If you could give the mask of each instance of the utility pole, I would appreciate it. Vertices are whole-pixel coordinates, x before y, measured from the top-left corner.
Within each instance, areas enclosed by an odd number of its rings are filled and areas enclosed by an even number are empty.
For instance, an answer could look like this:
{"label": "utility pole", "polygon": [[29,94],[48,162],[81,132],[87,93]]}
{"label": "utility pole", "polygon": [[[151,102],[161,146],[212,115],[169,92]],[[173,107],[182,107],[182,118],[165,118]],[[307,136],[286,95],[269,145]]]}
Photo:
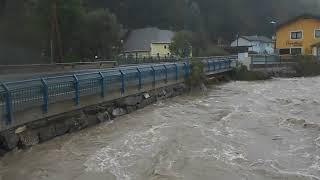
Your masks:
{"label": "utility pole", "polygon": [[[52,0],[51,3],[51,38],[50,42],[51,54],[51,60],[56,62],[57,63],[61,63],[63,59],[62,42],[61,36],[58,19],[57,6],[57,0]],[[56,56],[56,51],[58,51],[58,56]]]}

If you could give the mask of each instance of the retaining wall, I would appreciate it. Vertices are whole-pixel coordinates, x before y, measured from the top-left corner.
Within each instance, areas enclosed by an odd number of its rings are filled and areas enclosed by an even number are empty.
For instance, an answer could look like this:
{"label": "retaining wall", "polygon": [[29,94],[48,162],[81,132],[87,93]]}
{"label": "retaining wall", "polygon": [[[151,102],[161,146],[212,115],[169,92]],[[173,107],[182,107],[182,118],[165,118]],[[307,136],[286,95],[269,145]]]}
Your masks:
{"label": "retaining wall", "polygon": [[189,89],[182,83],[174,84],[135,94],[109,101],[85,107],[65,113],[55,115],[50,117],[27,123],[19,127],[9,129],[1,132],[0,135],[0,156],[6,152],[18,147],[21,148],[27,147],[49,140],[55,137],[74,132],[112,119],[129,113],[142,108],[159,100],[169,98],[183,94],[183,93]]}

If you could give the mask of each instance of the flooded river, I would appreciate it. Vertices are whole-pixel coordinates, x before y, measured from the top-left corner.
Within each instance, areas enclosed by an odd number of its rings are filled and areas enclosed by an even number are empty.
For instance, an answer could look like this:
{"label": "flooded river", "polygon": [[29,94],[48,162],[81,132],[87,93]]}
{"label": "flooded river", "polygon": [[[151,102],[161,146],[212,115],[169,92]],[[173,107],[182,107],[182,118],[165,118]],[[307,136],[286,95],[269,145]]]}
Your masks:
{"label": "flooded river", "polygon": [[262,82],[233,82],[209,88],[209,92],[182,96],[160,102],[146,108],[104,124],[76,133],[57,138],[46,143],[38,145],[24,151],[17,150],[8,154],[0,160],[0,180],[183,180],[309,180],[320,180],[320,77],[297,79],[278,79]]}

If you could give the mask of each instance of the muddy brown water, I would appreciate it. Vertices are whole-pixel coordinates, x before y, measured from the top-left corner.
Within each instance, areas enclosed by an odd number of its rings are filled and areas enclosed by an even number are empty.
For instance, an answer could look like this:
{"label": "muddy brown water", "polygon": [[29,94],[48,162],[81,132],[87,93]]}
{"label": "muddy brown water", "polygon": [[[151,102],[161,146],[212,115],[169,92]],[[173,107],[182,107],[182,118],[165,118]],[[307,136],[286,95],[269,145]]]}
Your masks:
{"label": "muddy brown water", "polygon": [[119,180],[256,180],[320,180],[320,77],[313,78],[287,79],[275,79],[270,81],[254,82],[234,82],[212,87],[205,93],[190,94],[159,102],[146,108],[106,123],[72,134],[63,136],[42,144],[33,147],[27,150],[16,150],[8,154],[0,160],[0,180]]}

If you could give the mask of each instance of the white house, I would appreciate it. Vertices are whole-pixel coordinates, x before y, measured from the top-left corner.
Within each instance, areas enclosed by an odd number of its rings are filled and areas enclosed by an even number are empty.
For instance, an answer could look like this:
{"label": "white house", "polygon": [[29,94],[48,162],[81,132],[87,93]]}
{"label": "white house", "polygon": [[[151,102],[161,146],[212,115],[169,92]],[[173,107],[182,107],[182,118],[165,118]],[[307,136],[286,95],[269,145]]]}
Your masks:
{"label": "white house", "polygon": [[273,54],[274,52],[274,45],[273,41],[269,38],[264,36],[259,36],[255,35],[257,36],[241,36],[237,39],[231,43],[231,47],[248,47],[248,51],[260,54]]}

